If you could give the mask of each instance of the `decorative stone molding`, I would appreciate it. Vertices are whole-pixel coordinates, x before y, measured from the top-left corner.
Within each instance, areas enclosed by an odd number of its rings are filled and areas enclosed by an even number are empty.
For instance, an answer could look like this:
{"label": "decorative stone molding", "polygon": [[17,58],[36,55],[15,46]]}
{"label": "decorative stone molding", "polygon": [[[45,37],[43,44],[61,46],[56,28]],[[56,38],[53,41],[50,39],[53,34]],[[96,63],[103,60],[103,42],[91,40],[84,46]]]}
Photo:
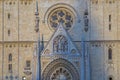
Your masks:
{"label": "decorative stone molding", "polygon": [[61,7],[56,8],[52,10],[49,14],[48,18],[48,22],[49,26],[53,28],[54,29],[56,29],[61,21],[62,24],[63,23],[64,26],[66,30],[68,30],[73,26],[74,20],[74,15],[72,11],[66,8],[61,6]]}
{"label": "decorative stone molding", "polygon": [[23,5],[30,5],[31,4],[33,0],[20,0],[20,3]]}
{"label": "decorative stone molding", "polygon": [[95,4],[106,3],[112,4],[118,1],[119,0],[103,0],[105,1],[99,0],[91,0],[92,4]]}
{"label": "decorative stone molding", "polygon": [[27,75],[27,76],[32,74],[32,72],[30,71],[24,71],[24,74]]}
{"label": "decorative stone molding", "polygon": [[77,70],[76,69],[73,64],[66,60],[61,58],[60,58],[58,59],[57,59],[53,61],[47,66],[43,72],[42,77],[43,75],[43,80],[50,80],[51,77],[54,71],[59,68],[63,68],[62,67],[68,70],[69,71],[69,75],[70,74],[72,79],[69,80],[79,80],[79,74]]}
{"label": "decorative stone molding", "polygon": [[[48,9],[45,14],[44,17],[44,22],[43,20],[44,24],[46,20],[48,24],[48,19],[51,12],[52,11],[58,8],[59,10],[59,8],[63,8],[67,9],[72,15],[74,20],[75,18],[76,20],[77,15],[78,15],[76,11],[73,7],[68,4],[62,3],[58,3],[53,5],[49,8]],[[73,21],[76,22],[76,21],[77,20]],[[74,27],[74,24],[73,25]]]}
{"label": "decorative stone molding", "polygon": [[17,0],[4,0],[4,3],[7,5],[15,5],[17,2]]}

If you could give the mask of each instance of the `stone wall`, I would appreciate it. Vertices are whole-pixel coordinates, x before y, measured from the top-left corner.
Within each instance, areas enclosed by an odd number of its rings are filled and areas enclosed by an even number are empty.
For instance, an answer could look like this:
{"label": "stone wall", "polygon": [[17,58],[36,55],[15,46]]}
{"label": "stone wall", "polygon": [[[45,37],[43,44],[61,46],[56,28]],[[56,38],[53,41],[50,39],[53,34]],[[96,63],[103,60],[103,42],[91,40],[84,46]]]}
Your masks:
{"label": "stone wall", "polygon": [[[114,76],[112,77],[116,80],[120,79],[119,74],[120,76],[120,69],[119,71],[120,66],[120,62],[119,57],[120,57],[119,52],[120,54],[119,46],[120,42],[119,44],[120,34],[119,36],[120,30],[120,5],[120,1],[116,0],[92,0],[92,2],[88,1],[88,6],[86,4],[85,0],[71,0],[67,1],[63,0],[38,0],[39,6],[40,27],[40,35],[44,34],[44,41],[46,42],[45,45],[50,39],[54,32],[55,31],[49,27],[47,19],[51,10],[59,6],[66,7],[70,9],[74,13],[75,17],[75,21],[73,27],[68,31],[69,35],[73,41],[77,41],[75,43],[80,52],[81,49],[80,46],[81,35],[82,37],[83,31],[86,37],[86,41],[90,42],[91,45],[89,46],[90,50],[91,72],[91,79],[94,80],[107,80],[109,76]],[[28,60],[32,61],[33,54],[36,42],[38,38],[37,35],[38,35],[35,31],[35,12],[36,4],[35,0],[4,0],[4,2],[1,1],[3,0],[0,0],[0,70],[0,80],[5,80],[5,77],[11,75],[8,71],[8,64],[10,64],[10,62],[8,62],[8,57],[9,53],[13,53],[13,62],[12,60],[13,68],[13,73],[14,77],[18,75],[21,80],[22,76],[26,76],[24,73],[25,64],[26,60]],[[84,12],[86,7],[88,7],[89,16],[89,27],[88,31],[89,32],[84,32],[84,20],[83,18]],[[108,59],[108,55],[107,53],[109,45],[112,45],[113,54],[113,58],[112,63],[109,63]],[[31,75],[26,78],[31,79],[32,75]],[[111,21],[109,21],[109,17],[111,14]],[[2,76],[2,70],[3,72],[3,79]],[[3,45],[3,41],[4,43],[4,48]],[[111,24],[111,28],[110,30],[110,26]]]}

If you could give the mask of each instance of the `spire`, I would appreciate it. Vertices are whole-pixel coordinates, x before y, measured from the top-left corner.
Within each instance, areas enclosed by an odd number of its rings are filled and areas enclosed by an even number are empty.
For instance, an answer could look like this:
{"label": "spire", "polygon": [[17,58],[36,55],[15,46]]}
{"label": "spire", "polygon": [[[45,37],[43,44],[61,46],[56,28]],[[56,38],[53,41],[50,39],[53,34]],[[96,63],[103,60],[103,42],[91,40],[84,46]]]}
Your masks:
{"label": "spire", "polygon": [[86,0],[85,5],[86,10],[88,10],[88,0]]}
{"label": "spire", "polygon": [[40,22],[39,17],[38,5],[38,1],[36,1],[36,9],[35,14],[36,18],[35,21],[35,31],[38,32],[39,30],[39,20]]}
{"label": "spire", "polygon": [[88,16],[88,4],[87,0],[86,0],[85,5],[86,3],[85,7],[84,16],[84,26],[85,24],[84,31],[87,32],[88,30],[89,21]]}
{"label": "spire", "polygon": [[39,15],[38,8],[38,1],[36,0],[36,8],[35,15]]}
{"label": "spire", "polygon": [[85,2],[85,11],[84,15],[88,15],[88,4],[87,0]]}
{"label": "spire", "polygon": [[36,0],[36,10],[35,14],[36,18],[35,23],[35,30],[38,34],[37,48],[37,66],[35,67],[37,67],[36,80],[41,80],[41,49],[40,40],[40,36],[39,23],[40,19],[39,21],[39,16],[38,5],[38,1]]}

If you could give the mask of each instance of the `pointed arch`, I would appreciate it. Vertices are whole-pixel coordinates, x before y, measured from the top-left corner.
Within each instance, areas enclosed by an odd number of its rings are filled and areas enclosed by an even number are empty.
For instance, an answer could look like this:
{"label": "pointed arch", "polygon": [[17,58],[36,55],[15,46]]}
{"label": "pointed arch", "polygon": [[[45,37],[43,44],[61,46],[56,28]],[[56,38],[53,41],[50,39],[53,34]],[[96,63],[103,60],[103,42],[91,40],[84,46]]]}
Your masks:
{"label": "pointed arch", "polygon": [[109,48],[108,51],[108,59],[111,60],[112,60],[112,48]]}
{"label": "pointed arch", "polygon": [[113,78],[111,77],[109,77],[109,80],[113,80]]}
{"label": "pointed arch", "polygon": [[53,43],[53,51],[56,52],[67,52],[68,50],[68,41],[65,36],[61,35],[58,35],[58,36],[54,38]]}
{"label": "pointed arch", "polygon": [[12,61],[12,55],[11,52],[8,56],[8,61]]}
{"label": "pointed arch", "polygon": [[48,64],[44,71],[43,70],[42,76],[42,80],[53,80],[50,78],[53,78],[52,73],[54,76],[54,72],[58,72],[55,70],[63,71],[65,71],[62,69],[66,69],[65,70],[66,73],[68,70],[68,74],[69,74],[71,79],[66,79],[69,80],[81,80],[79,78],[79,74],[76,68],[72,63],[65,59],[61,58],[57,59]]}
{"label": "pointed arch", "polygon": [[111,74],[108,78],[108,80],[113,80],[113,76]]}

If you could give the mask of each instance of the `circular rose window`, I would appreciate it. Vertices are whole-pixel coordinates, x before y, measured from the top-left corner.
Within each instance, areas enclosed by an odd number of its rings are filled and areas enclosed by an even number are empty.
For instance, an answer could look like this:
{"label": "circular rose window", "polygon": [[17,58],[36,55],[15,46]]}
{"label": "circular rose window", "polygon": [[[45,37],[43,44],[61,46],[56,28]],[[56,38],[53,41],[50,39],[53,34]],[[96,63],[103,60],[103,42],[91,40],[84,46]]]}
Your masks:
{"label": "circular rose window", "polygon": [[57,29],[59,23],[62,23],[65,29],[68,30],[72,27],[74,20],[73,19],[74,15],[73,15],[72,11],[66,8],[57,8],[53,10],[52,10],[48,17],[48,21],[49,25],[50,26],[54,29]]}

